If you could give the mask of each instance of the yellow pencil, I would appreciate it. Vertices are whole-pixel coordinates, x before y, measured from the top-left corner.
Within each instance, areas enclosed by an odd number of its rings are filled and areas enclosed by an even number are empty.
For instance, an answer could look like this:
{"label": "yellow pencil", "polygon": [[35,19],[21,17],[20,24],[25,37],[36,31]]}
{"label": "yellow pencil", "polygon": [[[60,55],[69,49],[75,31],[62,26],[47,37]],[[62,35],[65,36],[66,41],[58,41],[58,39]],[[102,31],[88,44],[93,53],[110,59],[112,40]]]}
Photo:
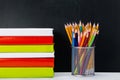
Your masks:
{"label": "yellow pencil", "polygon": [[96,29],[99,30],[99,24],[97,24]]}
{"label": "yellow pencil", "polygon": [[96,27],[94,23],[92,29],[91,27],[90,37],[88,43],[89,44],[92,38],[94,31],[95,31],[95,27]]}
{"label": "yellow pencil", "polygon": [[91,53],[90,59],[88,63],[87,70],[91,70],[89,69],[93,68],[94,64],[93,65],[94,55],[94,50],[92,50]]}
{"label": "yellow pencil", "polygon": [[68,27],[68,31],[70,36],[71,42],[72,40],[72,28],[71,24],[68,24],[67,27]]}
{"label": "yellow pencil", "polygon": [[70,36],[69,31],[67,25],[65,25],[65,29],[69,39],[69,40],[72,45],[72,40]]}
{"label": "yellow pencil", "polygon": [[71,36],[72,38],[72,26],[73,25],[69,24],[69,28]]}

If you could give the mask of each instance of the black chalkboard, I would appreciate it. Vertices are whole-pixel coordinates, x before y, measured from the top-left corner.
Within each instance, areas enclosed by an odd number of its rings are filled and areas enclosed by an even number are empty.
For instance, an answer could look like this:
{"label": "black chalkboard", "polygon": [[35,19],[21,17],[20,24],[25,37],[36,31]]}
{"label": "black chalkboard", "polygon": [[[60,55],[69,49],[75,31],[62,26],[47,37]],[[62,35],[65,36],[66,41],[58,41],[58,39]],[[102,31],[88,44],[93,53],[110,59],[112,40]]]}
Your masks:
{"label": "black chalkboard", "polygon": [[120,44],[120,35],[119,37],[120,31],[119,32],[120,26],[120,1],[116,0],[0,0],[0,28],[27,28],[27,27],[31,28],[38,27],[36,28],[46,27],[50,27],[54,28],[54,32],[55,52],[55,71],[61,71],[59,72],[66,71],[71,71],[71,47],[67,36],[65,32],[64,25],[65,23],[72,22],[79,22],[80,19],[81,21],[85,23],[91,21],[92,23],[95,22],[99,22],[100,24],[100,33],[97,40],[96,45],[95,63],[95,67],[96,71],[111,71],[116,72],[120,71],[120,50],[119,52]]}

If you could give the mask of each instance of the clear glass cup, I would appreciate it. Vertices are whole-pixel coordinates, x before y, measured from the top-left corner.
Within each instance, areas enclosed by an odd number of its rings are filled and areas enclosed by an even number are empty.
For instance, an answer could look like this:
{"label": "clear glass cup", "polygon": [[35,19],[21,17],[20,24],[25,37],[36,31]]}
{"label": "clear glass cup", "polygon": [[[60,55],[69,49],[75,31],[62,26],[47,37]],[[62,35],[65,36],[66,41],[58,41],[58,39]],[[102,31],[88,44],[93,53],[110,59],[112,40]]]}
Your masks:
{"label": "clear glass cup", "polygon": [[94,62],[94,55],[95,51],[93,50],[96,48],[92,47],[72,47],[72,75],[82,75],[86,76],[90,75],[94,75],[95,70],[93,69],[95,69]]}

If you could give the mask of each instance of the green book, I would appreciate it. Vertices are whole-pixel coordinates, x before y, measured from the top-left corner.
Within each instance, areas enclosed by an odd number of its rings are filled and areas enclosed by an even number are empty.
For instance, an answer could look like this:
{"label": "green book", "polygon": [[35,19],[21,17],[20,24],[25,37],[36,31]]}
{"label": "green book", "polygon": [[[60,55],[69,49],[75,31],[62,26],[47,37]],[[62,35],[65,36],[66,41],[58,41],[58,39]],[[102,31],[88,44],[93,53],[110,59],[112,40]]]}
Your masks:
{"label": "green book", "polygon": [[54,76],[54,73],[53,68],[43,68],[37,67],[31,68],[33,67],[22,68],[18,67],[20,68],[16,67],[18,68],[13,67],[15,68],[11,67],[8,68],[7,66],[7,68],[3,67],[5,68],[1,67],[0,70],[0,78],[49,78]]}
{"label": "green book", "polygon": [[13,52],[54,52],[54,48],[53,45],[0,45],[0,52],[10,52],[8,53]]}

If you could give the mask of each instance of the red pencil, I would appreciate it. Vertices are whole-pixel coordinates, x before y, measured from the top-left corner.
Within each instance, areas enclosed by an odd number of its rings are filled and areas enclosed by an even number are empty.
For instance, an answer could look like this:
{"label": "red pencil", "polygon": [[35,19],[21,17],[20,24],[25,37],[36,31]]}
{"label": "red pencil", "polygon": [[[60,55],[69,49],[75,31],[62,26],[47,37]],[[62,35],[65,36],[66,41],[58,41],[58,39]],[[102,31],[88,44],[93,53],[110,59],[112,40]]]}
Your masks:
{"label": "red pencil", "polygon": [[83,47],[86,47],[86,45],[88,41],[88,32],[85,37],[84,44],[83,42]]}
{"label": "red pencil", "polygon": [[88,45],[88,44],[90,36],[90,32],[88,32],[88,37],[85,44],[84,45],[86,48]]}

